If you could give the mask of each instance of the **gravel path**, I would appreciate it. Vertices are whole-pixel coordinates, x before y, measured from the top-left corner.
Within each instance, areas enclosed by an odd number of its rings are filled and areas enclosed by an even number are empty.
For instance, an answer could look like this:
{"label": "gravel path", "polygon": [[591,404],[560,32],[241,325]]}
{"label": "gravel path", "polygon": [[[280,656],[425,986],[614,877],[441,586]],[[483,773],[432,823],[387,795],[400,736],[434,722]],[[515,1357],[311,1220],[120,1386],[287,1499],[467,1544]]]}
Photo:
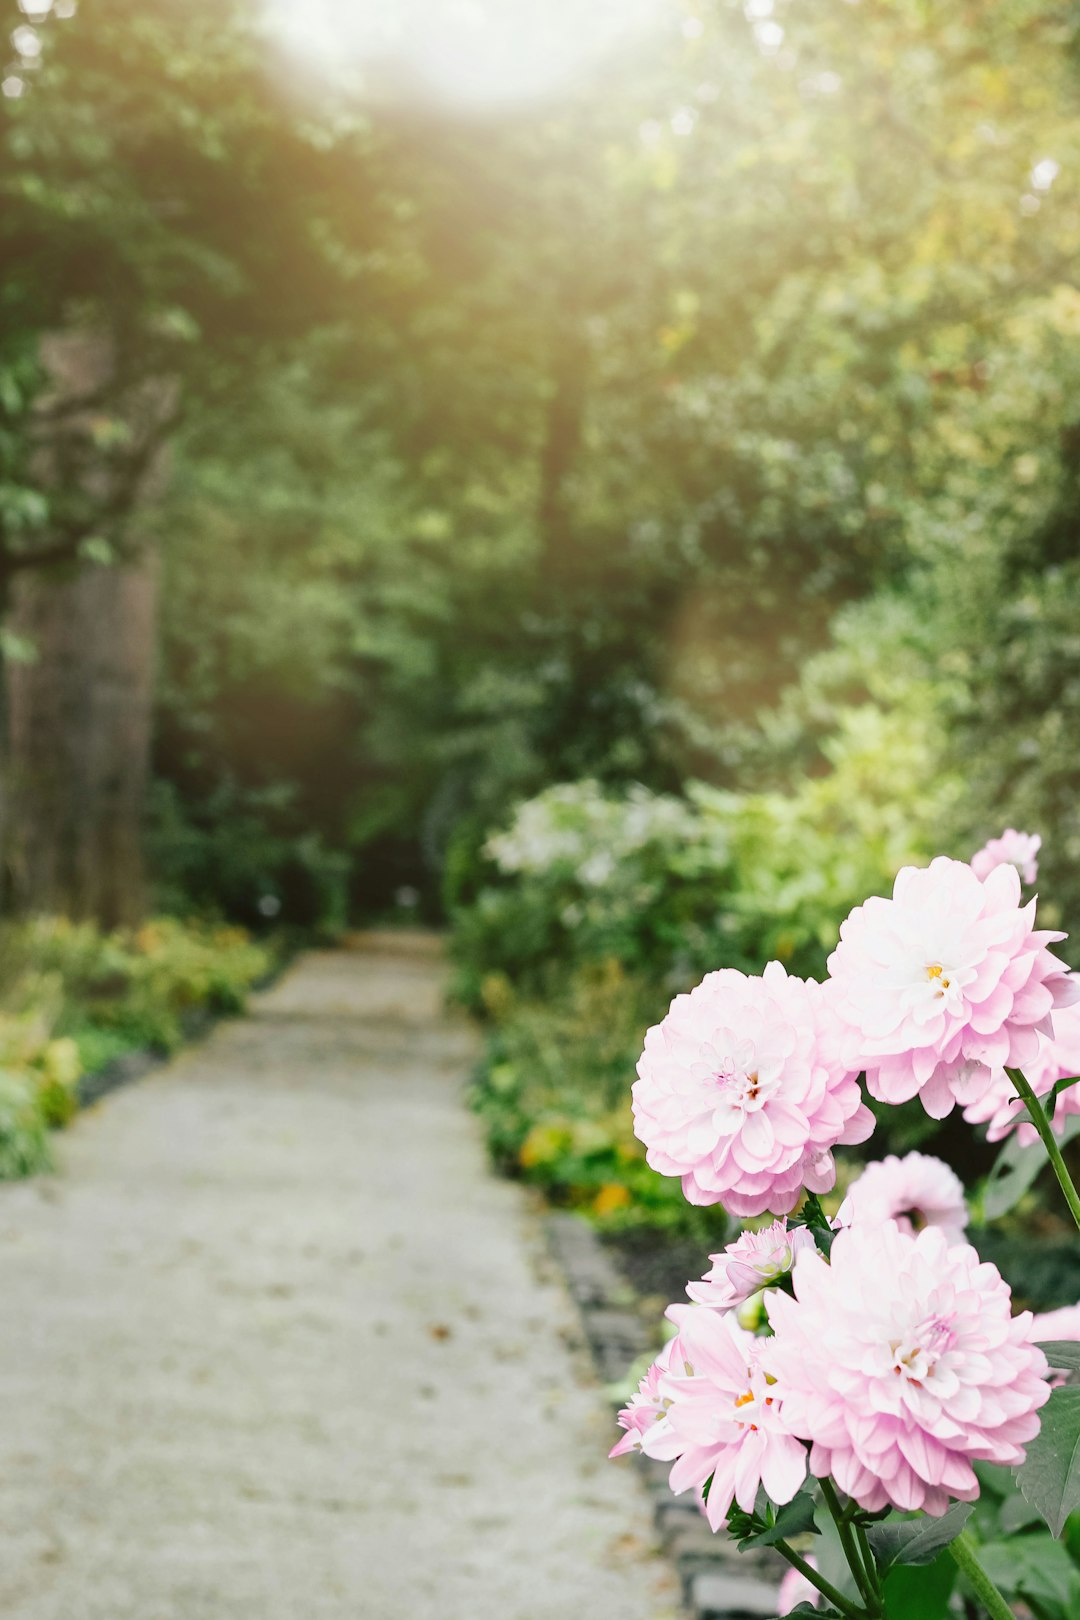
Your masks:
{"label": "gravel path", "polygon": [[441,1011],[442,966],[419,940],[306,958],[241,1021],[219,1027],[207,1043],[83,1116],[59,1143],[59,1175],[0,1189],[0,1286],[4,1325],[0,1369],[0,1615],[15,1620],[664,1620],[677,1608],[671,1574],[651,1550],[647,1507],[633,1474],[604,1460],[611,1420],[575,1341],[577,1329],[520,1190],[492,1179],[460,1092],[474,1040]]}

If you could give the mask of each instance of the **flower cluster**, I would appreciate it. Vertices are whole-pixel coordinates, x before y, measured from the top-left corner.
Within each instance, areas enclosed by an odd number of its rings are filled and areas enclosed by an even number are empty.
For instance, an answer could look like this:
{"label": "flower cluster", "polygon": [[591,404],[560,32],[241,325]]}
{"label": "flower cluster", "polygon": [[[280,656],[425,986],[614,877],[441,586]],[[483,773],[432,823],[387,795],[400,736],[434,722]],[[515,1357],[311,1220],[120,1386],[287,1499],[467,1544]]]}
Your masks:
{"label": "flower cluster", "polygon": [[[1039,1318],[1013,1313],[1009,1287],[966,1241],[967,1211],[962,1183],[947,1163],[919,1151],[869,1164],[854,1181],[831,1224],[812,1196],[798,1218],[799,1201],[834,1186],[833,1148],[867,1139],[874,1123],[859,1086],[886,1104],[919,1097],[928,1115],[942,1118],[958,1104],[995,1139],[1018,1127],[1018,1101],[1010,1071],[1023,1070],[1037,1097],[1080,1070],[1080,982],[1049,948],[1065,936],[1035,927],[1035,902],[1022,903],[1021,880],[1034,881],[1040,840],[1010,829],[967,863],[945,858],[899,872],[891,897],[867,899],[843,923],[825,984],[802,981],[772,962],[759,978],[722,968],[673,1001],[664,1021],[647,1032],[633,1093],[635,1127],[654,1169],[679,1178],[692,1204],[721,1203],[732,1215],[781,1217],[731,1242],[687,1288],[691,1304],[670,1307],[677,1332],[619,1418],[626,1432],[613,1451],[637,1449],[671,1464],[671,1489],[696,1492],[714,1529],[736,1511],[752,1516],[761,1490],[778,1507],[792,1500],[809,1475],[832,1480],[867,1515],[892,1509],[937,1515],[980,1492],[974,1464],[1021,1465],[1056,1379],[1037,1341],[1080,1336],[1080,1307]],[[785,1611],[814,1588],[801,1583],[814,1566],[801,1563],[782,1594]],[[1080,1108],[1080,1085],[1058,1093],[1055,1127]]]}
{"label": "flower cluster", "polygon": [[[831,1477],[860,1507],[874,1512],[889,1506],[941,1515],[952,1499],[971,1500],[979,1493],[973,1462],[1018,1465],[1039,1426],[1038,1410],[1049,1396],[1046,1360],[1033,1341],[1031,1313],[1012,1316],[1010,1291],[995,1268],[937,1226],[914,1234],[887,1220],[841,1230],[827,1259],[812,1242],[799,1242],[791,1271],[775,1270],[774,1280],[788,1276],[791,1290],[773,1285],[765,1296],[771,1334],[757,1338],[739,1327],[733,1310],[700,1304],[673,1308],[679,1334],[642,1381],[641,1391],[619,1417],[628,1434],[614,1450],[639,1446],[650,1457],[672,1462],[671,1487],[676,1493],[709,1485],[705,1511],[714,1529],[727,1519],[733,1504],[750,1513],[760,1485],[777,1505],[791,1500],[807,1473]],[[728,1269],[743,1265],[735,1244],[727,1251]]]}
{"label": "flower cluster", "polygon": [[613,799],[594,780],[556,785],[520,805],[510,828],[489,838],[483,852],[503,874],[545,874],[554,867],[573,871],[585,887],[595,887],[608,880],[617,866],[652,842],[685,840],[693,836],[692,814],[683,801],[670,795],[655,795],[640,787],[631,788],[623,800]]}

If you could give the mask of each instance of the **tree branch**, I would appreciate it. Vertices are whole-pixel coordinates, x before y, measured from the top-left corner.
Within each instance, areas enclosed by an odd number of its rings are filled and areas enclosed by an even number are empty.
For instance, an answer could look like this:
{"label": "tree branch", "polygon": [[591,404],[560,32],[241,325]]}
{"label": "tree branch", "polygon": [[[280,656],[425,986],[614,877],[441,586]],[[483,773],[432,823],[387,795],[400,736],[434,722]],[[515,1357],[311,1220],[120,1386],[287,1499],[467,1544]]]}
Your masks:
{"label": "tree branch", "polygon": [[52,538],[44,545],[21,551],[9,551],[7,537],[0,534],[0,592],[18,573],[33,570],[47,570],[76,560],[82,543],[104,529],[112,527],[127,516],[138,495],[139,487],[153,459],[175,426],[181,415],[178,407],[154,425],[128,457],[108,496],[90,517],[75,519],[53,526]]}

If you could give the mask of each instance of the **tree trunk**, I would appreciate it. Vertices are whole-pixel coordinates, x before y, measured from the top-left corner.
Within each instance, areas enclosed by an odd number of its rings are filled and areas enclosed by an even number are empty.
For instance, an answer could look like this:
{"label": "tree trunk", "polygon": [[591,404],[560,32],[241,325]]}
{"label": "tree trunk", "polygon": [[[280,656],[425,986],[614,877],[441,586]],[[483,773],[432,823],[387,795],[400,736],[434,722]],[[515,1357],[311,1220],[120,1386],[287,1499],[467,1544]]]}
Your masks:
{"label": "tree trunk", "polygon": [[8,855],[13,900],[17,910],[62,913],[112,926],[139,920],[145,901],[141,830],[150,745],[159,567],[154,553],[145,553],[136,563],[111,567],[85,563],[67,580],[26,577],[16,587],[12,626],[36,645],[36,661],[10,668]]}
{"label": "tree trunk", "polygon": [[[8,736],[4,841],[10,897],[18,911],[63,913],[111,926],[139,920],[145,904],[141,833],[150,748],[159,571],[156,553],[138,542],[140,509],[159,492],[167,469],[155,435],[170,414],[174,391],[169,383],[126,384],[119,374],[110,335],[86,331],[54,334],[43,342],[42,357],[53,384],[43,409],[38,471],[43,487],[79,494],[104,515],[94,537],[112,546],[117,562],[81,560],[58,569],[28,568],[12,582],[8,625],[35,648],[34,661],[7,667],[6,711]],[[118,440],[126,454],[112,458],[104,447]]]}

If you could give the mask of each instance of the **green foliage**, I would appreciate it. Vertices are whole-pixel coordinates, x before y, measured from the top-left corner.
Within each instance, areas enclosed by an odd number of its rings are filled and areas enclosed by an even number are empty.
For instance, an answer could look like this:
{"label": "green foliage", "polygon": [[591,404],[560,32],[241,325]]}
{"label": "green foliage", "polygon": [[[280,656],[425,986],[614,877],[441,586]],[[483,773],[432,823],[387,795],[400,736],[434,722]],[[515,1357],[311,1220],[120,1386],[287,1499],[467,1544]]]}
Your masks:
{"label": "green foliage", "polygon": [[632,1074],[647,1016],[647,995],[613,961],[572,975],[557,996],[535,1001],[519,998],[505,978],[492,974],[484,986],[486,1008],[491,1022],[490,1037],[473,1085],[472,1102],[482,1120],[492,1158],[501,1169],[543,1188],[554,1203],[587,1211],[611,1228],[640,1223],[699,1233],[703,1246],[723,1239],[724,1223],[720,1211],[696,1211],[686,1204],[677,1184],[646,1166],[643,1147],[633,1135],[628,1079]]}
{"label": "green foliage", "polygon": [[[986,1220],[996,1220],[1013,1210],[1041,1175],[1050,1172],[1045,1147],[1038,1141],[1024,1145],[1015,1132],[1002,1147],[979,1194],[981,1213]],[[1061,1134],[1061,1142],[1065,1144],[1080,1134],[1080,1115],[1067,1116]]]}
{"label": "green foliage", "polygon": [[[895,666],[867,672],[866,702],[828,710],[833,726],[816,744],[824,768],[786,794],[774,788],[739,795],[692,782],[682,796],[655,794],[638,785],[621,792],[590,780],[552,787],[519,806],[507,828],[488,837],[476,863],[463,851],[456,866],[452,945],[458,998],[494,1018],[481,1096],[496,1160],[520,1168],[554,1188],[589,1185],[608,1175],[647,1211],[679,1191],[636,1164],[642,1151],[629,1130],[629,1090],[645,1027],[661,1018],[667,999],[719,966],[757,972],[774,957],[798,973],[820,976],[844,915],[870,893],[887,891],[899,866],[936,852],[936,832],[957,793],[956,783],[937,763],[941,739],[934,703],[917,680],[902,682]],[[890,1145],[908,1148],[932,1130],[921,1110],[893,1110],[886,1125]],[[626,979],[625,1001],[600,1006],[596,985]],[[837,676],[812,670],[802,700]],[[875,652],[857,651],[865,673]],[[589,1112],[587,1128],[574,1115],[581,1106]]]}
{"label": "green foliage", "polygon": [[[1075,1341],[1040,1341],[1040,1347],[1046,1356],[1051,1367],[1075,1374],[1080,1372],[1080,1345]],[[1075,1376],[1071,1382],[1076,1382]]]}
{"label": "green foliage", "polygon": [[460,994],[474,1005],[485,973],[498,970],[525,987],[542,988],[553,966],[616,959],[632,972],[646,974],[660,987],[683,988],[720,965],[758,972],[768,959],[779,959],[797,973],[820,975],[844,915],[870,893],[884,891],[901,865],[932,853],[934,832],[955,788],[948,777],[933,778],[927,720],[868,704],[841,712],[824,747],[828,770],[804,779],[793,793],[734,794],[691,783],[683,797],[654,795],[639,787],[620,795],[591,782],[555,786],[519,808],[508,830],[491,837],[484,847],[489,881],[475,883],[473,898],[455,911],[454,949]]}
{"label": "green foliage", "polygon": [[890,1570],[884,1581],[884,1609],[886,1620],[944,1620],[950,1611],[950,1601],[957,1578],[957,1567],[948,1552],[941,1552],[934,1560],[919,1568],[899,1565]]}
{"label": "green foliage", "polygon": [[76,1112],[78,1082],[130,1050],[146,1046],[172,1052],[181,1042],[188,1019],[201,1012],[228,1014],[242,1011],[248,991],[274,964],[273,950],[253,943],[237,928],[158,918],[135,930],[104,934],[93,925],[43,918],[24,924],[7,924],[0,932],[0,1178],[33,1173],[48,1166],[47,1130],[64,1127]]}
{"label": "green foliage", "polygon": [[1010,1602],[1023,1601],[1038,1620],[1067,1620],[1080,1611],[1080,1568],[1063,1545],[1044,1536],[1024,1536],[994,1542],[980,1548],[980,1560],[990,1577]]}
{"label": "green foliage", "polygon": [[46,1131],[65,1127],[77,1108],[76,1085],[84,1069],[78,1044],[69,1036],[57,1033],[47,1009],[41,1005],[25,1007],[25,986],[15,986],[0,1009],[0,1179],[14,1179],[48,1168],[50,1160]]}
{"label": "green foliage", "polygon": [[732,1534],[737,1537],[739,1550],[744,1551],[751,1547],[763,1547],[775,1545],[777,1541],[807,1534],[817,1534],[812,1492],[803,1489],[787,1504],[777,1510],[766,1500],[764,1514],[744,1515],[736,1509],[729,1516],[728,1525]]}
{"label": "green foliage", "polygon": [[933,1519],[924,1516],[910,1518],[894,1515],[868,1529],[867,1536],[880,1572],[887,1573],[894,1565],[921,1566],[932,1564],[941,1552],[963,1529],[972,1512],[971,1504],[955,1503],[941,1518]]}
{"label": "green foliage", "polygon": [[147,1045],[170,1051],[181,1042],[184,1016],[200,1009],[225,1015],[242,1010],[250,986],[267,972],[274,958],[270,949],[253,943],[238,928],[158,917],[135,930],[103,934],[92,924],[75,924],[63,919],[42,919],[9,928],[3,943],[10,998],[39,1000],[53,1007],[56,1029],[77,1039],[107,1031],[130,1047]]}
{"label": "green foliage", "polygon": [[1080,1388],[1064,1386],[1053,1391],[1047,1405],[1042,1409],[1040,1432],[1028,1445],[1025,1462],[1017,1474],[1017,1482],[1026,1500],[1037,1509],[1055,1537],[1060,1537],[1070,1514],[1080,1506]]}
{"label": "green foliage", "polygon": [[[1001,813],[1072,831],[1073,565],[1061,545],[1071,488],[1056,464],[1074,392],[1080,136],[1065,26],[1056,7],[1030,0],[945,18],[915,0],[778,9],[779,56],[739,5],[705,7],[692,38],[666,16],[649,39],[549,101],[473,119],[451,104],[306,95],[303,73],[280,75],[253,0],[100,0],[42,25],[41,66],[1,109],[0,245],[7,265],[0,356],[0,569],[118,554],[147,528],[165,541],[167,602],[156,747],[155,849],[168,905],[213,894],[248,921],[266,894],[297,920],[388,907],[398,886],[420,884],[435,909],[435,870],[549,783],[589,779],[665,792],[692,778],[744,792],[755,773],[786,791],[801,765],[819,768],[820,711],[797,737],[759,724],[852,599],[917,589],[937,634],[926,667],[957,703],[951,715],[974,795],[936,842],[992,829]],[[131,405],[148,382],[176,380],[175,489],[153,521],[130,524],[136,481],[41,474],[42,337],[75,327],[105,333],[121,360],[79,453],[79,472],[119,472],[132,461]],[[812,956],[815,897],[794,925]],[[1060,166],[1048,189],[1031,177],[1041,153]],[[784,905],[796,879],[773,864]]]}
{"label": "green foliage", "polygon": [[46,1122],[38,1102],[36,1086],[28,1077],[0,1071],[0,1180],[17,1179],[38,1173],[49,1168],[51,1163],[46,1132]]}
{"label": "green foliage", "polygon": [[980,1493],[972,1523],[978,1532],[978,1560],[1009,1603],[1024,1605],[1039,1620],[1072,1620],[1080,1594],[1080,1515],[1064,1523],[1062,1539],[1055,1539],[1045,1525],[1042,1510],[1030,1504],[1011,1471],[989,1465],[977,1465]]}

